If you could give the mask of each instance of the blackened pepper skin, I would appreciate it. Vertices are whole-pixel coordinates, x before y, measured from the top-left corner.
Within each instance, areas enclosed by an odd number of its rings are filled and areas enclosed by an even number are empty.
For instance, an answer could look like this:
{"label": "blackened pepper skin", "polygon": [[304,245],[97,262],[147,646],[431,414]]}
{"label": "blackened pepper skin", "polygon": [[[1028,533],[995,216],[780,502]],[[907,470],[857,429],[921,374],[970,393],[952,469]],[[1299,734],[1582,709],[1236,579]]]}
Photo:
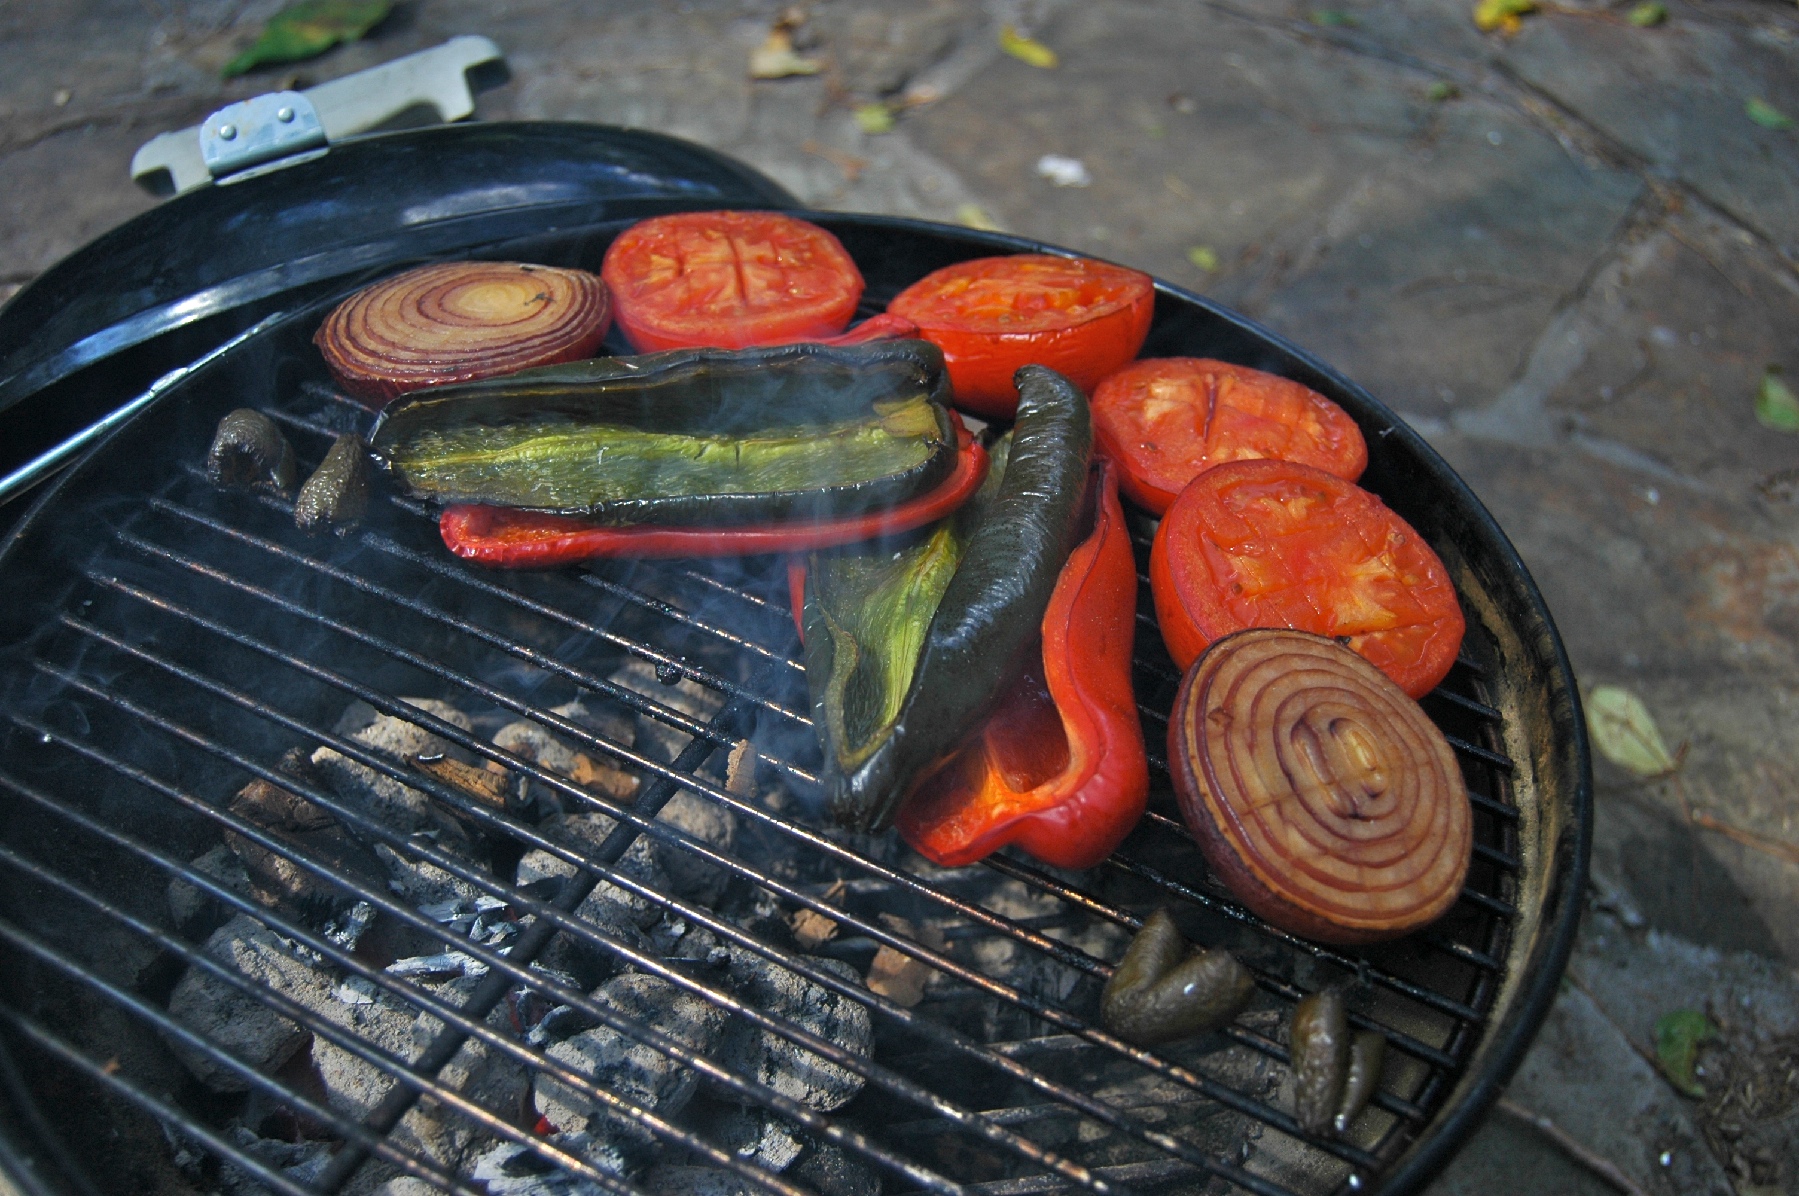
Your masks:
{"label": "blackened pepper skin", "polygon": [[1110,1032],[1139,1045],[1148,1046],[1195,1036],[1228,1023],[1247,1005],[1254,991],[1253,977],[1232,955],[1221,949],[1199,951],[1188,944],[1166,910],[1158,910],[1145,921],[1105,988],[1101,1000],[1102,1023]]}
{"label": "blackened pepper skin", "polygon": [[338,436],[318,468],[302,487],[296,499],[294,513],[296,525],[302,530],[311,533],[329,528],[342,536],[363,517],[368,506],[371,470],[367,445],[356,435],[344,434]]}
{"label": "blackened pepper skin", "polygon": [[1327,1131],[1338,1111],[1349,1072],[1351,1042],[1342,990],[1331,988],[1313,994],[1299,1001],[1292,1018],[1289,1047],[1294,1078],[1294,1114],[1303,1129],[1316,1135]]}
{"label": "blackened pepper skin", "polygon": [[827,770],[823,779],[830,813],[839,824],[866,831],[883,830],[917,779],[938,763],[993,710],[1002,686],[1018,675],[1038,641],[1040,625],[1062,567],[1073,547],[1091,452],[1091,423],[1086,397],[1071,381],[1045,367],[1025,366],[1016,375],[1020,398],[1011,454],[991,512],[974,533],[932,619],[893,732],[850,773]]}
{"label": "blackened pepper skin", "polygon": [[292,448],[273,421],[259,410],[240,408],[230,412],[220,420],[207,459],[208,477],[216,485],[234,488],[255,488],[285,494],[291,491],[296,477],[296,464]]}

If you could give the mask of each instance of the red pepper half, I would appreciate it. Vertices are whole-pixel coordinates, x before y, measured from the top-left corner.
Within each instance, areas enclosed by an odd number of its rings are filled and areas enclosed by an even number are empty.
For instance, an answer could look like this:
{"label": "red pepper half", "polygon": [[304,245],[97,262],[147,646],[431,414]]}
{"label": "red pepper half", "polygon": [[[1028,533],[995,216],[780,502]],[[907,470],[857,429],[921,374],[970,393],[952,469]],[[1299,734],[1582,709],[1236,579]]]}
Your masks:
{"label": "red pepper half", "polygon": [[594,558],[658,558],[747,555],[802,551],[851,543],[909,530],[940,519],[956,509],[978,489],[987,472],[987,451],[960,429],[961,446],[952,474],[934,489],[888,510],[868,512],[835,520],[723,526],[647,525],[602,526],[574,517],[502,507],[463,504],[446,507],[440,518],[440,534],[447,547],[458,556],[487,565],[518,568],[551,567]]}
{"label": "red pepper half", "polygon": [[1137,573],[1111,462],[1099,462],[1094,529],[1063,566],[1044,618],[1041,668],[1026,675],[981,729],[900,808],[895,824],[908,843],[939,866],[962,866],[1012,843],[1049,865],[1073,869],[1092,867],[1112,852],[1138,822],[1147,802],[1148,768],[1132,685]]}

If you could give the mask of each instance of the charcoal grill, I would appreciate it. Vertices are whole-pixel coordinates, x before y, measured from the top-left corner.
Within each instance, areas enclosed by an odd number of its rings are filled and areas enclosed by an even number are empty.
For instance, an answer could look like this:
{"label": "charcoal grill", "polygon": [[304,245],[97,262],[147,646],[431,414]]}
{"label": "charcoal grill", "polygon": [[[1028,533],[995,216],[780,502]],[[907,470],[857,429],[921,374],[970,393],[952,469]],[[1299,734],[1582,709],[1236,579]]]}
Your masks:
{"label": "charcoal grill", "polygon": [[[1585,874],[1590,782],[1574,684],[1546,609],[1504,536],[1454,473],[1394,413],[1316,359],[1202,297],[1162,284],[1146,355],[1211,355],[1296,377],[1347,408],[1371,446],[1365,482],[1433,543],[1454,577],[1470,623],[1460,661],[1424,705],[1461,758],[1475,808],[1476,852],[1463,900],[1427,933],[1364,950],[1322,947],[1262,924],[1210,877],[1178,817],[1160,750],[1176,682],[1143,587],[1135,675],[1154,779],[1148,817],[1116,855],[1088,873],[1062,873],[1005,853],[964,870],[933,869],[895,842],[829,830],[814,814],[818,759],[779,561],[618,563],[540,574],[485,573],[449,557],[424,506],[383,494],[363,527],[342,539],[301,536],[284,499],[212,489],[201,467],[218,416],[248,404],[276,418],[308,468],[368,413],[333,389],[308,339],[330,297],[265,321],[152,402],[43,493],[0,552],[4,629],[0,860],[0,1160],[25,1192],[406,1192],[419,1182],[462,1193],[818,1191],[833,1196],[918,1192],[1407,1192],[1421,1187],[1465,1137],[1516,1065],[1551,1000],[1570,945]],[[1253,970],[1259,991],[1249,1013],[1220,1034],[1150,1052],[1114,1040],[1097,1025],[1098,992],[1131,933],[1159,905],[1197,942],[1231,947]],[[698,1049],[531,962],[573,944],[609,970],[646,972],[727,1016],[860,1077],[856,1098],[827,1112],[721,1049]],[[1289,1114],[1284,1022],[1297,999],[1327,984],[1348,984],[1353,1022],[1386,1036],[1390,1061],[1374,1105],[1344,1138],[1305,1134]],[[487,939],[327,850],[244,815],[232,796],[258,777],[315,803],[361,851],[438,868],[510,930]],[[1013,238],[896,219],[811,213],[840,237],[867,274],[869,312],[928,270],[975,255],[1048,248]],[[673,1113],[626,1086],[595,1084],[524,1033],[539,1009],[610,1029],[700,1075],[694,1098]],[[537,1118],[537,1102],[489,1099],[465,1085],[464,1040],[533,1087],[555,1079],[640,1132],[644,1165],[621,1179]],[[353,701],[432,733],[477,769],[489,762],[537,786],[537,805],[495,804],[334,728]],[[170,1010],[175,991],[198,978],[297,1025],[308,1046],[260,1071]],[[283,753],[323,746],[426,795],[437,831],[418,836],[322,781],[283,770]],[[869,1010],[870,1054],[822,1036],[804,1015],[745,996],[740,969],[778,969]],[[614,799],[490,741],[493,726],[516,717],[640,778],[633,800]],[[219,962],[207,937],[234,915],[261,922],[289,964],[332,985],[324,1003]],[[229,836],[307,876],[307,899],[271,907],[211,864]],[[596,268],[620,220],[480,247],[471,254]],[[579,915],[601,882],[705,949],[687,952]],[[645,880],[624,863],[637,839],[723,875],[704,896]],[[462,982],[422,984],[390,968],[393,949],[344,928],[360,920],[421,954],[459,952]],[[605,841],[576,847],[545,832],[546,799],[617,819]],[[388,1088],[357,1105],[321,1088],[319,1058],[355,1056]],[[682,790],[736,820],[729,847],[656,815]],[[352,1015],[370,1003],[424,1018],[398,1053]],[[929,977],[916,1004],[862,986],[876,959]],[[522,852],[559,860],[568,880],[515,884]],[[803,951],[792,926],[800,910],[832,920],[836,935]],[[231,1082],[203,1085],[184,1057]],[[468,717],[406,704],[433,697]],[[795,1144],[784,1169],[767,1141]],[[1142,565],[1152,525],[1133,528]]]}

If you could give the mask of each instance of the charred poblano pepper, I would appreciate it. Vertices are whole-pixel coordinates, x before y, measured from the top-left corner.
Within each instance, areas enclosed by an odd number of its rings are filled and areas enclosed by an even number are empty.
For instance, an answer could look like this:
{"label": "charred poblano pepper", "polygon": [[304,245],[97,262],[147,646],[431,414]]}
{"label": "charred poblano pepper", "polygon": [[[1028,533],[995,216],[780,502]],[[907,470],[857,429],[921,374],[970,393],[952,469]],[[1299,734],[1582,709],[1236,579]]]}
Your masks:
{"label": "charred poblano pepper", "polygon": [[1291,1019],[1289,1053],[1294,1076],[1294,1115],[1303,1129],[1316,1135],[1329,1128],[1340,1107],[1350,1068],[1351,1042],[1342,990],[1330,987],[1300,1000]]}
{"label": "charred poblano pepper", "polygon": [[368,505],[371,473],[367,447],[360,437],[349,433],[338,436],[318,468],[302,486],[295,501],[294,514],[296,526],[309,533],[330,529],[342,535],[363,518]]}
{"label": "charred poblano pepper", "polygon": [[[984,517],[970,532],[926,627],[896,707],[893,682],[907,671],[903,663],[884,664],[872,698],[830,680],[853,677],[855,670],[838,667],[836,653],[877,651],[890,661],[914,655],[910,645],[897,643],[883,650],[832,632],[809,587],[806,609],[807,669],[816,723],[826,744],[822,780],[830,812],[837,822],[860,830],[883,830],[917,779],[942,760],[994,708],[1003,685],[1018,676],[1039,639],[1041,619],[1075,538],[1091,448],[1090,418],[1085,397],[1075,385],[1049,369],[1029,365],[1017,372],[1020,400],[1008,462]],[[908,615],[915,627],[922,601]],[[851,623],[841,615],[836,620],[840,631]]]}
{"label": "charred poblano pepper", "polygon": [[956,464],[957,447],[941,353],[923,341],[893,341],[847,348],[808,344],[738,350],[693,350],[579,362],[412,393],[384,409],[371,437],[375,453],[401,484],[417,497],[570,515],[609,524],[734,524],[835,517],[902,504],[946,479]]}
{"label": "charred poblano pepper", "polygon": [[1200,950],[1190,947],[1166,910],[1158,910],[1145,921],[1102,993],[1102,1022],[1108,1030],[1127,1040],[1145,1046],[1187,1038],[1223,1026],[1243,1010],[1255,990],[1252,975],[1227,950]]}
{"label": "charred poblano pepper", "polygon": [[216,485],[235,488],[255,488],[285,494],[291,491],[296,477],[296,462],[291,446],[272,420],[260,411],[241,407],[230,412],[221,419],[208,454],[207,469],[209,479]]}

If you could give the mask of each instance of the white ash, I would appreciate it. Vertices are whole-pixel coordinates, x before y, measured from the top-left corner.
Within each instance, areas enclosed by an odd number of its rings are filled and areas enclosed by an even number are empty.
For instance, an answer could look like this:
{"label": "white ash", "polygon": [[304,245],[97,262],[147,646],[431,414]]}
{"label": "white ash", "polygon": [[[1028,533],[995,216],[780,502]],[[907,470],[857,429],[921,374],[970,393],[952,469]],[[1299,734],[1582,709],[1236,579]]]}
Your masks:
{"label": "white ash", "polygon": [[778,1115],[758,1106],[732,1107],[709,1123],[708,1132],[717,1144],[739,1158],[775,1173],[784,1172],[801,1155],[807,1144],[807,1137]]}
{"label": "white ash", "polygon": [[[703,723],[709,720],[723,705],[723,695],[683,675],[666,683],[659,676],[657,666],[646,660],[633,657],[611,673],[607,680]],[[664,763],[671,763],[692,738],[686,732],[645,714],[638,714],[636,720],[636,745],[647,755]]]}
{"label": "white ash", "polygon": [[[683,790],[675,794],[658,814],[658,818],[725,854],[730,852],[736,842],[737,820],[733,811],[697,794]],[[657,842],[657,855],[678,894],[709,907],[718,900],[730,878],[729,873],[676,844]]]}
{"label": "white ash", "polygon": [[[176,986],[169,1001],[170,1014],[183,1025],[228,1050],[266,1075],[278,1068],[305,1043],[309,1032],[268,1006],[257,994],[244,992],[222,979],[197,967],[190,967]],[[208,955],[250,979],[313,1009],[342,1006],[333,997],[334,977],[297,955],[296,945],[246,915],[236,916],[213,933],[203,948]],[[199,1080],[217,1092],[247,1091],[247,1081],[214,1060],[170,1038],[170,1047]]]}
{"label": "white ash", "polygon": [[[438,1081],[500,1118],[516,1121],[529,1085],[524,1066],[471,1038],[438,1074]],[[328,1014],[334,1022],[396,1058],[411,1063],[435,1037],[443,1022],[380,990],[369,1004],[350,1006],[338,1002]],[[462,1165],[474,1144],[489,1140],[478,1124],[426,1095],[406,1116],[391,1136],[395,1144],[455,1168]],[[366,1117],[396,1082],[392,1074],[321,1037],[313,1041],[312,1057],[331,1106],[355,1119]],[[453,1005],[462,1005],[477,982],[471,977],[428,989]],[[504,1011],[496,1009],[486,1020],[498,1029],[504,1025]]]}
{"label": "white ash", "polygon": [[[261,1163],[304,1185],[313,1184],[331,1159],[333,1143],[320,1141],[292,1142],[263,1138],[239,1124],[230,1128],[227,1133],[237,1147]],[[221,1161],[218,1180],[220,1189],[232,1196],[269,1196],[270,1190],[252,1175],[228,1161]]]}
{"label": "white ash", "polygon": [[[584,857],[594,857],[616,825],[613,819],[601,814],[573,814],[554,816],[539,825],[545,836]],[[639,836],[611,868],[634,881],[657,892],[669,892],[671,883],[653,843],[647,836]],[[662,916],[661,907],[641,896],[602,880],[593,892],[604,901],[629,911],[630,920],[644,930],[654,925]],[[532,850],[521,859],[516,877],[521,885],[546,878],[573,876],[577,869],[566,860],[544,851]]]}
{"label": "white ash", "polygon": [[[326,747],[319,747],[309,758],[330,786],[345,801],[365,804],[370,812],[394,827],[411,832],[433,822],[432,803],[426,794]],[[335,728],[336,732],[389,757],[395,764],[406,768],[409,756],[448,754],[464,756],[446,741],[414,724],[377,711],[363,702],[355,702],[345,711]],[[469,717],[444,702],[426,698],[405,698],[406,703],[467,731],[473,726]]]}
{"label": "white ash", "polygon": [[[226,919],[226,906],[215,897],[179,878],[170,880],[167,889],[168,904],[173,926],[184,935],[193,938],[208,934]],[[234,893],[247,897],[252,896],[253,885],[241,860],[227,846],[220,844],[192,860],[191,867]]]}
{"label": "white ash", "polygon": [[327,922],[323,930],[324,936],[347,952],[353,952],[375,919],[377,911],[368,902],[358,902],[347,910]]}
{"label": "white ash", "polygon": [[590,705],[582,698],[578,697],[568,702],[552,708],[552,712],[620,746],[631,747],[635,745],[635,716],[631,712],[608,705]]}
{"label": "white ash", "polygon": [[[578,753],[538,724],[521,720],[506,724],[493,735],[492,742],[500,749],[566,778],[571,778],[576,774]],[[520,776],[520,798],[536,799],[542,808],[560,808],[565,803],[562,795],[534,780]]]}
{"label": "white ash", "polygon": [[676,1165],[656,1165],[647,1170],[639,1181],[640,1186],[653,1196],[759,1196],[764,1190],[734,1173],[720,1168]]}
{"label": "white ash", "polygon": [[[743,1001],[770,1015],[788,1020],[846,1051],[863,1056],[872,1054],[873,1022],[866,1006],[742,949],[731,948],[730,981]],[[827,1112],[841,1107],[856,1096],[864,1085],[864,1078],[772,1032],[741,1024],[734,1027],[731,1043],[721,1051],[718,1061],[740,1074],[748,1074],[786,1096]],[[858,984],[856,968],[842,961],[807,955],[806,962]]]}
{"label": "white ash", "polygon": [[[549,1056],[595,1081],[597,1085],[667,1118],[684,1109],[698,1084],[693,1069],[610,1027],[601,1025],[550,1047]],[[711,1052],[725,1029],[725,1011],[656,977],[635,973],[615,977],[592,994],[598,1004],[655,1028],[704,1055]],[[535,1077],[537,1108],[550,1123],[563,1131],[592,1133],[596,1138],[649,1142],[646,1132],[626,1120],[602,1111],[591,1098],[541,1072]]]}
{"label": "white ash", "polygon": [[465,952],[450,951],[427,956],[416,956],[394,961],[384,970],[389,974],[402,978],[427,982],[442,981],[459,976],[483,976],[489,969],[488,965]]}
{"label": "white ash", "polygon": [[872,1165],[830,1143],[817,1143],[791,1170],[791,1178],[824,1196],[879,1196],[882,1178]]}
{"label": "white ash", "polygon": [[[590,1180],[557,1168],[548,1160],[521,1144],[508,1142],[495,1146],[480,1155],[475,1161],[470,1178],[484,1185],[490,1196],[609,1196],[608,1190]],[[633,1168],[621,1152],[593,1142],[588,1135],[555,1134],[547,1140],[554,1145],[584,1157],[597,1168],[610,1174],[626,1176]],[[394,1196],[413,1196],[409,1192]]]}
{"label": "white ash", "polygon": [[[469,882],[423,859],[410,859],[381,842],[374,849],[389,873],[388,888],[414,907],[434,906],[457,902],[474,902],[487,894]],[[443,846],[441,836],[426,832],[412,837],[419,843]]]}
{"label": "white ash", "polygon": [[729,962],[731,952],[709,929],[672,914],[655,927],[650,934],[650,942],[660,956],[669,960],[686,960],[719,967]]}

